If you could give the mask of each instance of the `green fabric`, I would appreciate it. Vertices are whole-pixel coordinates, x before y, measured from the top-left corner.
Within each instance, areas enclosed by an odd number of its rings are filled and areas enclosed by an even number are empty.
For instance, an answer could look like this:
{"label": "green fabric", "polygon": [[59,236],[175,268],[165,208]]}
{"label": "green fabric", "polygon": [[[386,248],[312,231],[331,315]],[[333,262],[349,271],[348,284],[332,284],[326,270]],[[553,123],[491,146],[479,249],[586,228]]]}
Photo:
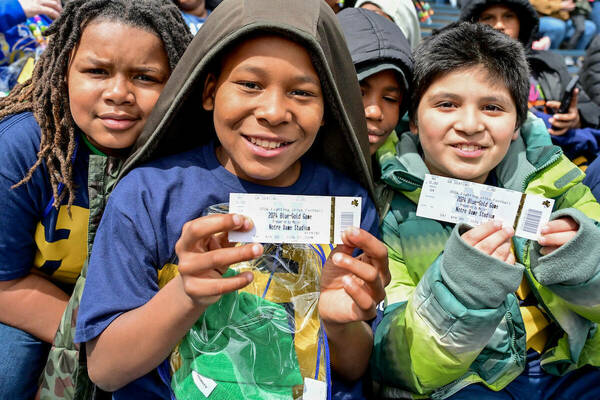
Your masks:
{"label": "green fabric", "polygon": [[[454,294],[458,301],[470,309],[496,308],[504,301],[507,293],[515,292],[522,281],[524,268],[521,264],[510,265],[479,251],[465,242],[460,236],[471,228],[461,223],[452,233],[446,244],[441,269],[441,274],[446,285]],[[495,273],[490,273],[491,269]]]}
{"label": "green fabric", "polygon": [[81,134],[81,137],[86,145],[90,150],[93,154],[100,156],[107,157],[107,155],[102,152],[98,149],[90,142],[85,134]]}
{"label": "green fabric", "polygon": [[[573,239],[550,254],[543,256],[539,253],[540,245],[536,242],[532,243],[536,251],[531,252],[531,266],[533,274],[540,283],[546,286],[561,284],[566,285],[578,285],[587,281],[597,275],[600,267],[600,252],[588,250],[596,248],[600,242],[600,232],[596,223],[574,208],[555,212],[551,215],[551,221],[564,217],[570,217],[579,224],[579,229]],[[577,261],[566,268],[560,263],[566,259],[576,259]]]}
{"label": "green fabric", "polygon": [[182,341],[179,348],[183,366],[173,375],[172,384],[177,398],[205,398],[193,382],[192,371],[216,381],[217,385],[209,399],[248,398],[264,399],[262,398],[291,399],[293,386],[304,384],[300,372],[287,313],[284,307],[246,292],[234,292],[222,296],[218,302],[210,306]]}
{"label": "green fabric", "polygon": [[[382,237],[388,249],[392,280],[386,291],[386,306],[383,319],[376,330],[371,372],[382,397],[396,398],[409,396],[416,397],[446,398],[467,385],[480,382],[494,390],[500,390],[517,377],[525,367],[526,332],[516,296],[510,291],[518,285],[518,266],[497,269],[483,253],[466,252],[456,227],[443,222],[416,217],[416,207],[423,179],[427,169],[419,154],[419,138],[409,132],[400,136],[397,147],[383,146],[378,153],[382,179],[395,193],[382,225]],[[600,219],[600,207],[586,187],[582,185],[580,174],[568,183],[564,178],[574,167],[551,142],[543,123],[530,115],[504,159],[496,168],[499,186],[555,199],[555,210],[574,208],[594,220]],[[585,302],[598,303],[598,293],[586,292],[586,288],[593,287],[600,278],[597,274],[581,284],[580,291],[571,290],[572,299],[559,296],[555,285],[546,287],[537,282],[531,272],[530,251],[536,251],[529,240],[513,238],[517,263],[525,267],[525,274],[540,305],[556,323],[556,340],[548,343],[548,348],[542,357],[542,368],[549,373],[561,374],[586,364],[600,365],[600,340],[590,319],[596,313],[596,306]],[[461,278],[475,283],[466,287],[480,288],[471,294],[458,290]],[[571,265],[574,255],[560,257],[562,265]],[[465,271],[460,271],[460,266],[446,264],[465,263],[471,266]],[[498,293],[503,291],[506,295],[501,303]],[[494,288],[493,293],[484,293],[487,287]],[[475,282],[486,278],[492,282]]]}

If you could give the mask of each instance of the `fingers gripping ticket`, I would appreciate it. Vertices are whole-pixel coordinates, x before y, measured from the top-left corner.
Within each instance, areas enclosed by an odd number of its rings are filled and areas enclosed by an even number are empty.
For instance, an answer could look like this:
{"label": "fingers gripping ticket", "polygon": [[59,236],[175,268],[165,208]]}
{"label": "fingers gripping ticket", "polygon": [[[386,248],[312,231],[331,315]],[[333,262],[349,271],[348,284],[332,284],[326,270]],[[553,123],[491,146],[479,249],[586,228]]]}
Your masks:
{"label": "fingers gripping ticket", "polygon": [[226,272],[230,265],[253,259],[261,255],[263,251],[262,245],[253,243],[235,247],[227,241],[225,233],[234,230],[246,230],[251,229],[252,223],[248,218],[235,214],[214,214],[187,222],[182,229],[182,234],[176,245],[176,251],[179,261],[179,270],[183,283],[184,290],[188,296],[200,303],[210,304],[216,301],[215,297],[241,288],[247,285],[252,279],[252,273],[244,273],[224,279],[222,275]]}

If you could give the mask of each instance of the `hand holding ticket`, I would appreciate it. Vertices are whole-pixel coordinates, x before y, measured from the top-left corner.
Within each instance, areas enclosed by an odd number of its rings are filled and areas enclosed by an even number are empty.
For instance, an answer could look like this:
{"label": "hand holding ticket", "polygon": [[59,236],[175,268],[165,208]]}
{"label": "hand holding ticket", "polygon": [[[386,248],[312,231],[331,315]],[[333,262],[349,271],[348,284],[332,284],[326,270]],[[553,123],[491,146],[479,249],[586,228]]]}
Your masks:
{"label": "hand holding ticket", "polygon": [[506,226],[513,227],[517,236],[533,240],[537,240],[541,233],[541,227],[547,223],[553,210],[554,200],[539,196],[472,182],[432,175],[427,174],[425,178],[417,210],[417,216],[455,223],[463,222],[473,226],[478,226],[490,220],[499,220]]}
{"label": "hand holding ticket", "polygon": [[342,244],[341,233],[349,227],[360,227],[361,221],[361,197],[283,195],[234,193],[230,193],[229,212],[246,216],[251,218],[254,224],[254,228],[247,232],[233,231],[229,232],[229,242],[292,243],[327,243]]}

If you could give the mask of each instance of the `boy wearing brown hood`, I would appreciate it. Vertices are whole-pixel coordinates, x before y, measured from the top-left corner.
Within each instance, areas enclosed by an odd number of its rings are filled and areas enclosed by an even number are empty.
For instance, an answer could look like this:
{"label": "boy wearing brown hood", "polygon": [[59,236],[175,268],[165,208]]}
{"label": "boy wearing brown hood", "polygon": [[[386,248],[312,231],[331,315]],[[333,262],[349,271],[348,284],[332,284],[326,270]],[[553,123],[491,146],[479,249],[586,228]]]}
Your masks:
{"label": "boy wearing brown hood", "polygon": [[[192,391],[197,398],[296,398],[317,391],[321,397],[332,387],[329,366],[344,380],[358,380],[366,369],[373,342],[370,326],[364,322],[375,316],[375,305],[384,298],[383,288],[389,281],[386,247],[377,239],[377,215],[369,194],[373,192],[366,131],[354,67],[332,10],[324,1],[256,0],[249,2],[226,0],[213,12],[182,58],[143,132],[146,142],[137,149],[137,158],[123,167],[122,175],[141,162],[174,153],[129,172],[112,195],[96,237],[77,324],[76,342],[86,342],[90,377],[102,388],[114,391],[114,399],[187,397]],[[304,282],[317,287],[316,295],[301,303],[306,310],[319,310],[313,340],[299,338],[298,329],[313,322],[299,317],[298,295],[283,304],[268,301],[271,282],[310,269],[283,246],[271,254],[271,246],[254,243],[237,246],[228,242],[227,232],[252,230],[254,222],[240,214],[204,215],[228,202],[230,193],[350,196],[362,198],[362,224],[343,233],[343,243],[328,255],[319,246],[323,269],[319,281]],[[244,292],[246,287],[260,283],[262,276],[254,271],[232,273],[229,266],[258,258],[263,260],[289,258],[290,271],[266,276],[263,297]],[[223,313],[226,302],[239,292],[239,299]],[[250,304],[258,311],[253,316],[241,311]],[[196,343],[200,340],[205,348],[184,347],[182,343]],[[281,363],[269,363],[279,353]],[[202,334],[189,337],[190,328]],[[313,356],[300,357],[312,348]],[[255,334],[260,340],[244,341]],[[203,333],[213,335],[203,342]],[[344,172],[365,186],[365,190]]]}

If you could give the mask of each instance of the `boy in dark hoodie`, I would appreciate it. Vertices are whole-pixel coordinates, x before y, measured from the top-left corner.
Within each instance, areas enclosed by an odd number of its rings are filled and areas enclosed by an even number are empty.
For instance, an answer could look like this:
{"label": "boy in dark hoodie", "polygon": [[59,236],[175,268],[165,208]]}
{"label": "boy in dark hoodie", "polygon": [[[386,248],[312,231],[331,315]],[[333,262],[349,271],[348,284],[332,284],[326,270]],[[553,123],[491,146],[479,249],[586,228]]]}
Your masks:
{"label": "boy in dark hoodie", "polygon": [[[530,69],[530,87],[529,102],[530,110],[545,122],[554,144],[561,146],[569,158],[583,168],[596,157],[598,146],[594,134],[600,126],[600,107],[590,100],[589,96],[578,86],[567,113],[563,114],[557,113],[564,88],[571,78],[562,57],[550,51],[531,51],[531,43],[539,25],[539,16],[528,0],[511,0],[507,1],[489,0],[465,0],[462,5],[460,20],[487,24],[521,42],[525,48]],[[590,147],[590,141],[594,142]]]}
{"label": "boy in dark hoodie", "polygon": [[391,21],[369,10],[357,8],[351,8],[342,11],[338,15],[352,58],[360,85],[367,126],[369,142],[369,149],[372,156],[387,140],[397,143],[397,137],[394,132],[394,128],[398,125],[399,120],[407,109],[409,94],[409,83],[412,79],[412,61],[410,45],[399,27]]}
{"label": "boy in dark hoodie", "polygon": [[[75,341],[86,342],[90,377],[101,387],[115,392],[114,398],[170,398],[170,373],[181,373],[176,364],[170,368],[167,359],[186,360],[183,348],[179,357],[171,352],[196,322],[230,294],[249,285],[255,276],[247,271],[231,277],[228,266],[260,257],[267,247],[254,243],[231,247],[226,232],[251,230],[253,222],[241,215],[220,214],[201,217],[211,206],[228,202],[230,193],[245,193],[361,196],[362,200],[362,229],[353,228],[343,234],[343,242],[325,259],[319,294],[308,306],[319,311],[324,343],[304,343],[318,349],[304,382],[331,380],[328,365],[345,380],[357,380],[365,371],[372,348],[372,331],[365,321],[375,317],[375,305],[384,298],[383,288],[389,280],[386,248],[377,238],[377,214],[368,193],[373,193],[366,130],[355,71],[334,13],[323,0],[255,0],[251,1],[225,0],[210,16],[189,47],[166,86],[141,137],[148,139],[137,151],[137,158],[123,167],[122,175],[141,162],[171,154],[128,173],[112,194],[96,236],[78,319]],[[260,398],[259,392],[283,390],[285,375],[274,381],[246,381],[237,376],[236,381],[219,380],[212,390],[240,398]],[[261,365],[284,343],[270,338],[252,358],[211,368],[216,375],[232,370],[261,375],[277,370],[278,365]],[[200,395],[201,387],[196,369],[187,381]],[[294,398],[302,394],[302,384],[293,383]],[[343,174],[348,173],[368,190]],[[364,251],[358,256],[352,256],[357,249]]]}

